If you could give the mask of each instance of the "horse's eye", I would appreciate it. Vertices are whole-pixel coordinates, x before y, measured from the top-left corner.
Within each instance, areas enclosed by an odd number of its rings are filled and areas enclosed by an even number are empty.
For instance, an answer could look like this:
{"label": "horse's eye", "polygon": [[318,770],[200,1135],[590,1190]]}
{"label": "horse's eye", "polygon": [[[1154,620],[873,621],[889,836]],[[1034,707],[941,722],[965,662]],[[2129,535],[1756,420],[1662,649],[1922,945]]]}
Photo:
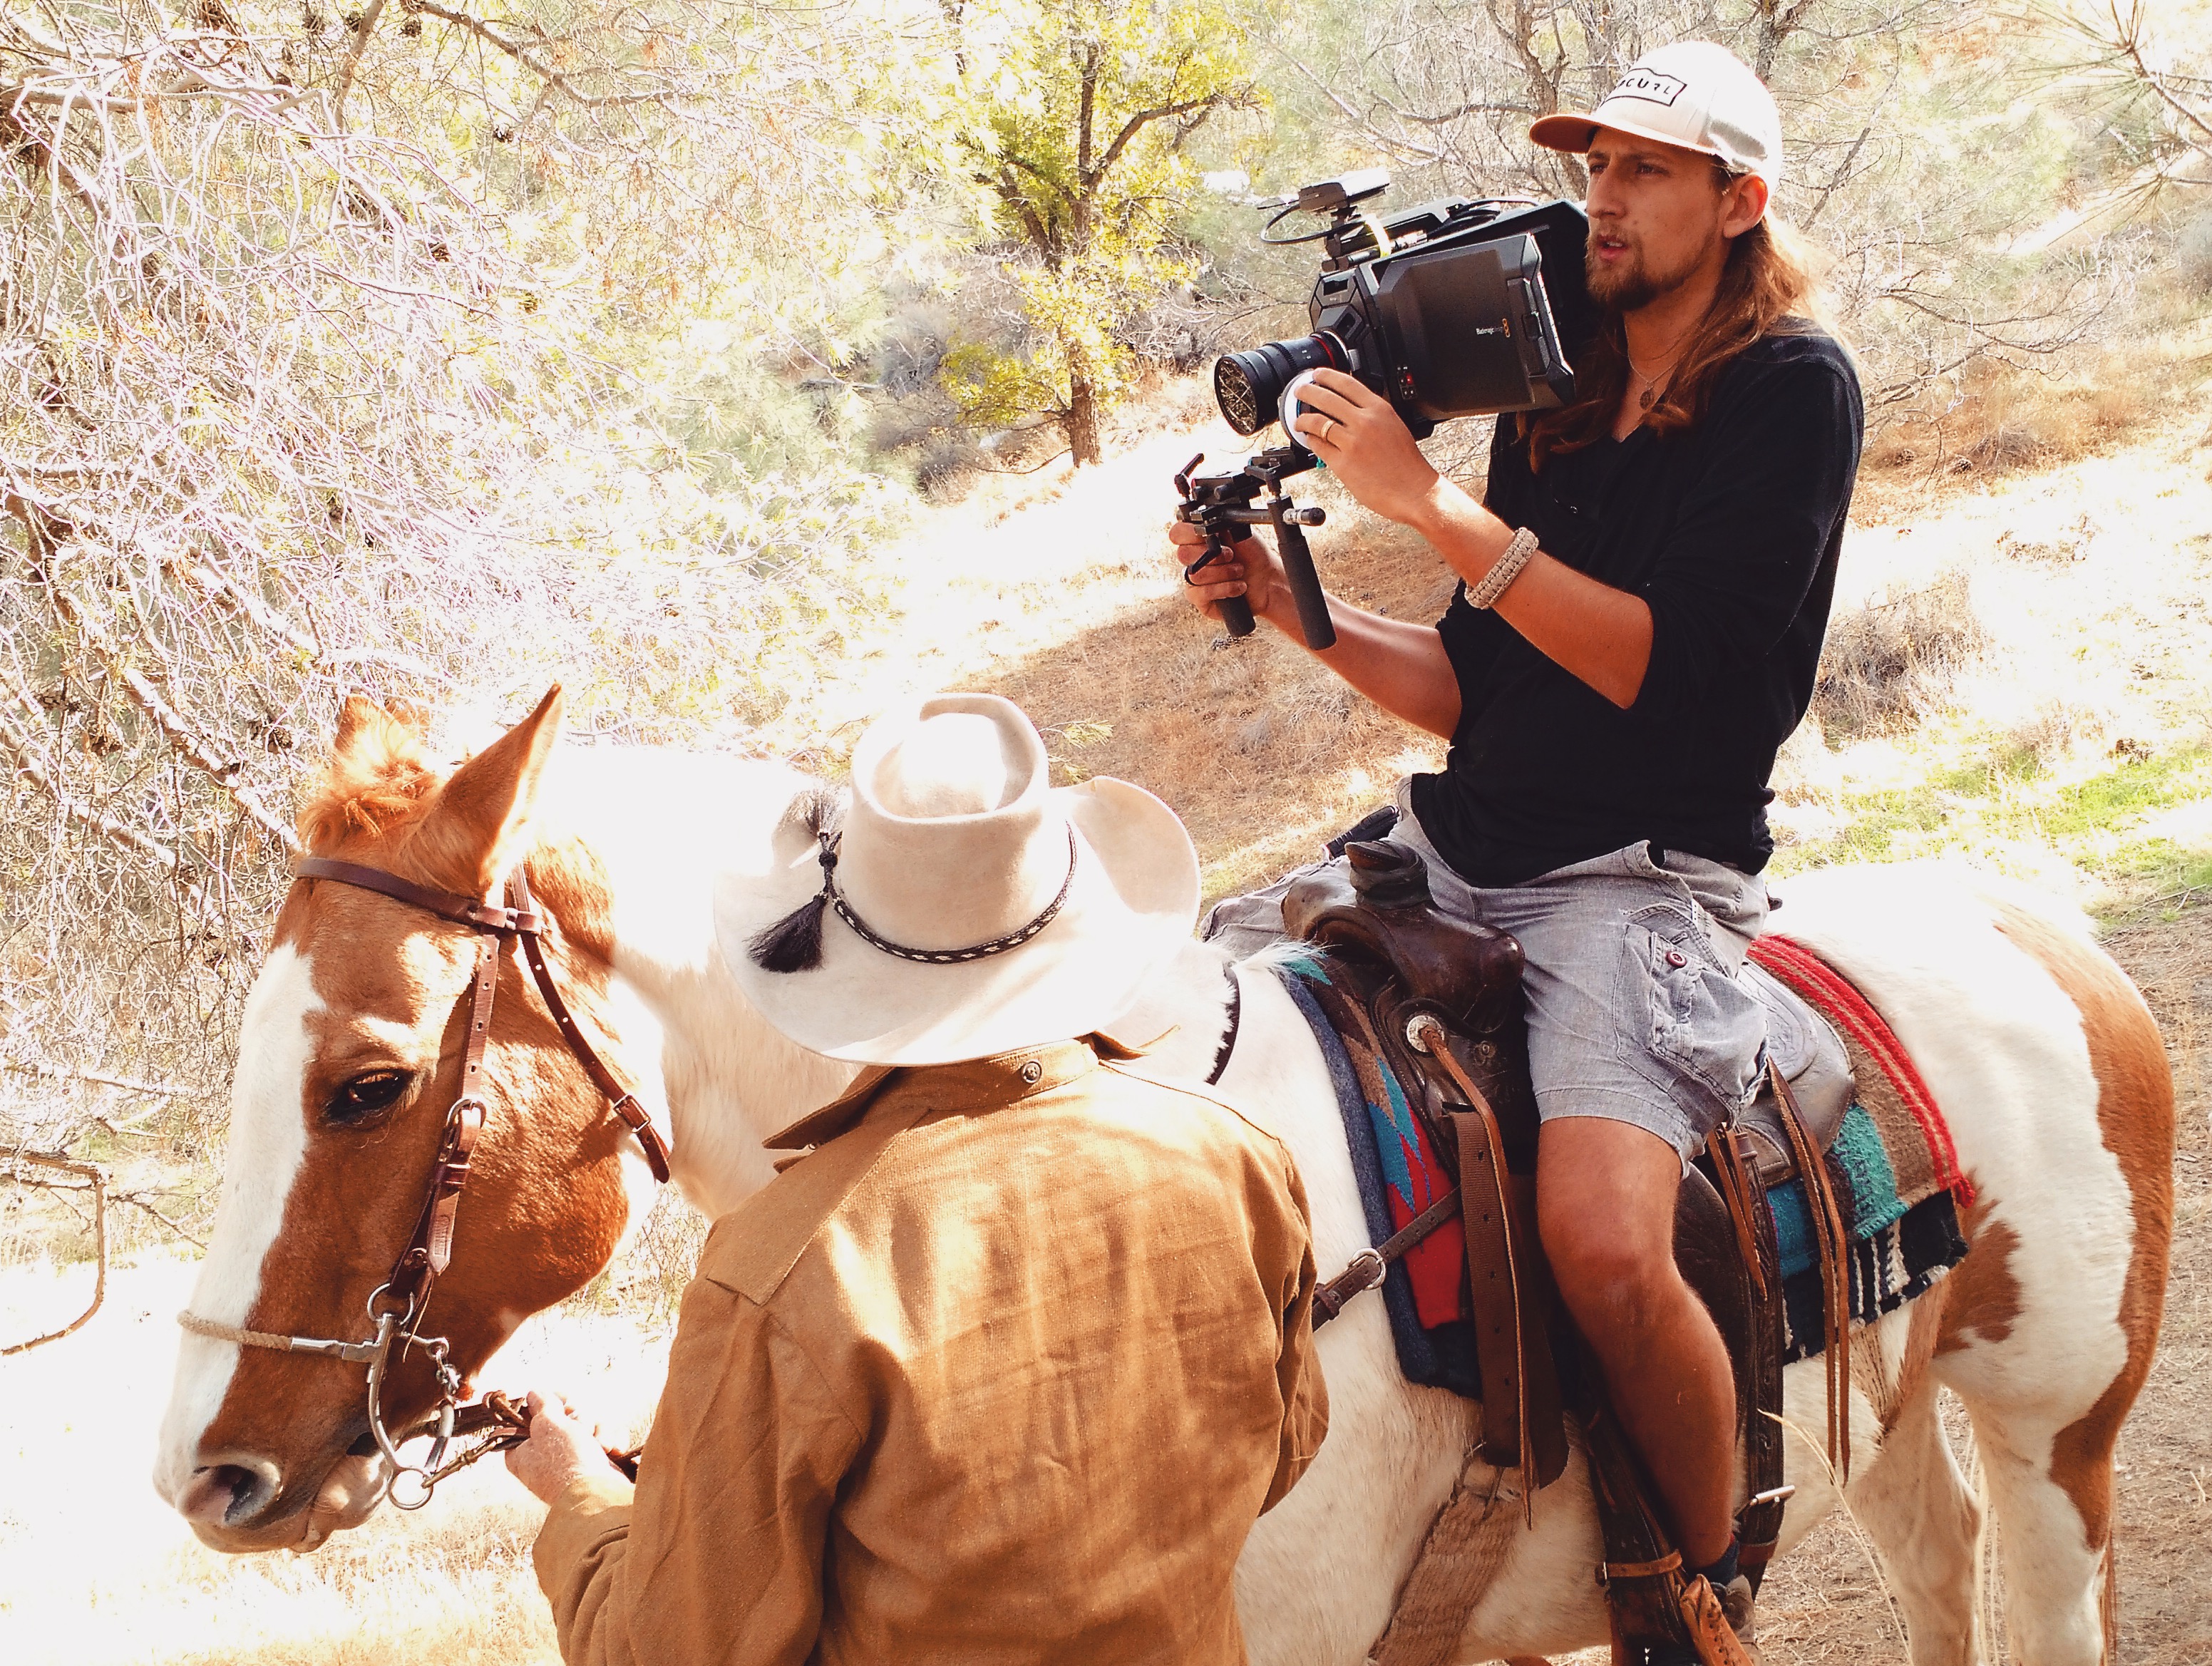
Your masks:
{"label": "horse's eye", "polygon": [[391,1108],[405,1091],[411,1079],[407,1072],[386,1069],[368,1072],[347,1079],[337,1088],[325,1109],[327,1120],[342,1125],[361,1122]]}

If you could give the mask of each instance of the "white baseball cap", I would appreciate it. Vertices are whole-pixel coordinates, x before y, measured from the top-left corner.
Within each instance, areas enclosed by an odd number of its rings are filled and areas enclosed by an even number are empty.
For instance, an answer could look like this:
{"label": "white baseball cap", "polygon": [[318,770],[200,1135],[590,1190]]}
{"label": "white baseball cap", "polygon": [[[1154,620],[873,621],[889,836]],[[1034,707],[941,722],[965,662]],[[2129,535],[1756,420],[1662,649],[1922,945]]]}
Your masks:
{"label": "white baseball cap", "polygon": [[1732,170],[1759,174],[1771,189],[1778,183],[1783,150],[1780,117],[1770,91],[1752,70],[1726,47],[1710,42],[1691,40],[1657,49],[1638,59],[1593,112],[1548,115],[1531,125],[1530,138],[1539,145],[1577,155],[1589,151],[1599,128],[1610,129],[1714,155]]}

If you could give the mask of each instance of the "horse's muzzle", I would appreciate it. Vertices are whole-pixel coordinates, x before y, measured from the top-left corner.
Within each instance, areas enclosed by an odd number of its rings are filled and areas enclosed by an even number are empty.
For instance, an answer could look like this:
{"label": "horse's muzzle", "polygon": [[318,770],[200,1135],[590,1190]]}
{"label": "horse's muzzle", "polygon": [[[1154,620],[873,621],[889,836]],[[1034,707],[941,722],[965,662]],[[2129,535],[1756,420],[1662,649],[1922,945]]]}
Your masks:
{"label": "horse's muzzle", "polygon": [[283,1485],[281,1473],[274,1462],[240,1453],[230,1461],[197,1467],[176,1505],[180,1513],[194,1525],[250,1527],[276,1498]]}
{"label": "horse's muzzle", "polygon": [[384,1498],[389,1469],[380,1455],[340,1456],[310,1496],[287,1496],[281,1471],[274,1462],[246,1454],[218,1454],[222,1461],[198,1468],[174,1503],[203,1543],[226,1553],[244,1554],[279,1549],[311,1551],[332,1534],[360,1523]]}

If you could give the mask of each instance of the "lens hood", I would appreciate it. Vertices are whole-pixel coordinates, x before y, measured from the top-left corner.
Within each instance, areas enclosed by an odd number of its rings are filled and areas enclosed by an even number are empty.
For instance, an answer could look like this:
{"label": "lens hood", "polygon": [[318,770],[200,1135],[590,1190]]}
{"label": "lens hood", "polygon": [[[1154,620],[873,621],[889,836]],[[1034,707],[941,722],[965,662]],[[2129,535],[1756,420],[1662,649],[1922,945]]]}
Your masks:
{"label": "lens hood", "polygon": [[1249,436],[1278,420],[1282,393],[1292,378],[1303,371],[1322,368],[1348,369],[1350,359],[1341,342],[1327,331],[1304,337],[1268,343],[1218,358],[1212,371],[1217,405],[1227,423],[1239,436]]}

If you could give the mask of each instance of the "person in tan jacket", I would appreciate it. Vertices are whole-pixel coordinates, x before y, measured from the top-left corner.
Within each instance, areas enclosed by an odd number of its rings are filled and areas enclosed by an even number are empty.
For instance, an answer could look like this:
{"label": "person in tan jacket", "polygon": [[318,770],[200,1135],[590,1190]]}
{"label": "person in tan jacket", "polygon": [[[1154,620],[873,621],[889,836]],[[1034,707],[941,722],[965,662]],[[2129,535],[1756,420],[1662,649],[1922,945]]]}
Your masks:
{"label": "person in tan jacket", "polygon": [[942,696],[880,719],[855,750],[852,805],[836,833],[795,812],[768,882],[725,891],[717,923],[732,972],[770,1021],[805,1047],[872,1066],[844,1097],[769,1142],[805,1154],[713,1229],[683,1305],[665,1389],[633,1491],[577,1423],[535,1395],[532,1434],[509,1466],[551,1509],[533,1555],[569,1665],[800,1663],[1237,1663],[1245,1658],[1231,1579],[1252,1523],[1297,1482],[1324,1436],[1327,1403],[1310,1332],[1315,1276],[1299,1180],[1285,1148],[1224,1099],[1145,1078],[1099,1033],[1188,933],[1197,906],[1196,856],[1173,812],[1140,789],[1110,779],[1049,790],[1042,744],[1017,707],[990,696]]}

